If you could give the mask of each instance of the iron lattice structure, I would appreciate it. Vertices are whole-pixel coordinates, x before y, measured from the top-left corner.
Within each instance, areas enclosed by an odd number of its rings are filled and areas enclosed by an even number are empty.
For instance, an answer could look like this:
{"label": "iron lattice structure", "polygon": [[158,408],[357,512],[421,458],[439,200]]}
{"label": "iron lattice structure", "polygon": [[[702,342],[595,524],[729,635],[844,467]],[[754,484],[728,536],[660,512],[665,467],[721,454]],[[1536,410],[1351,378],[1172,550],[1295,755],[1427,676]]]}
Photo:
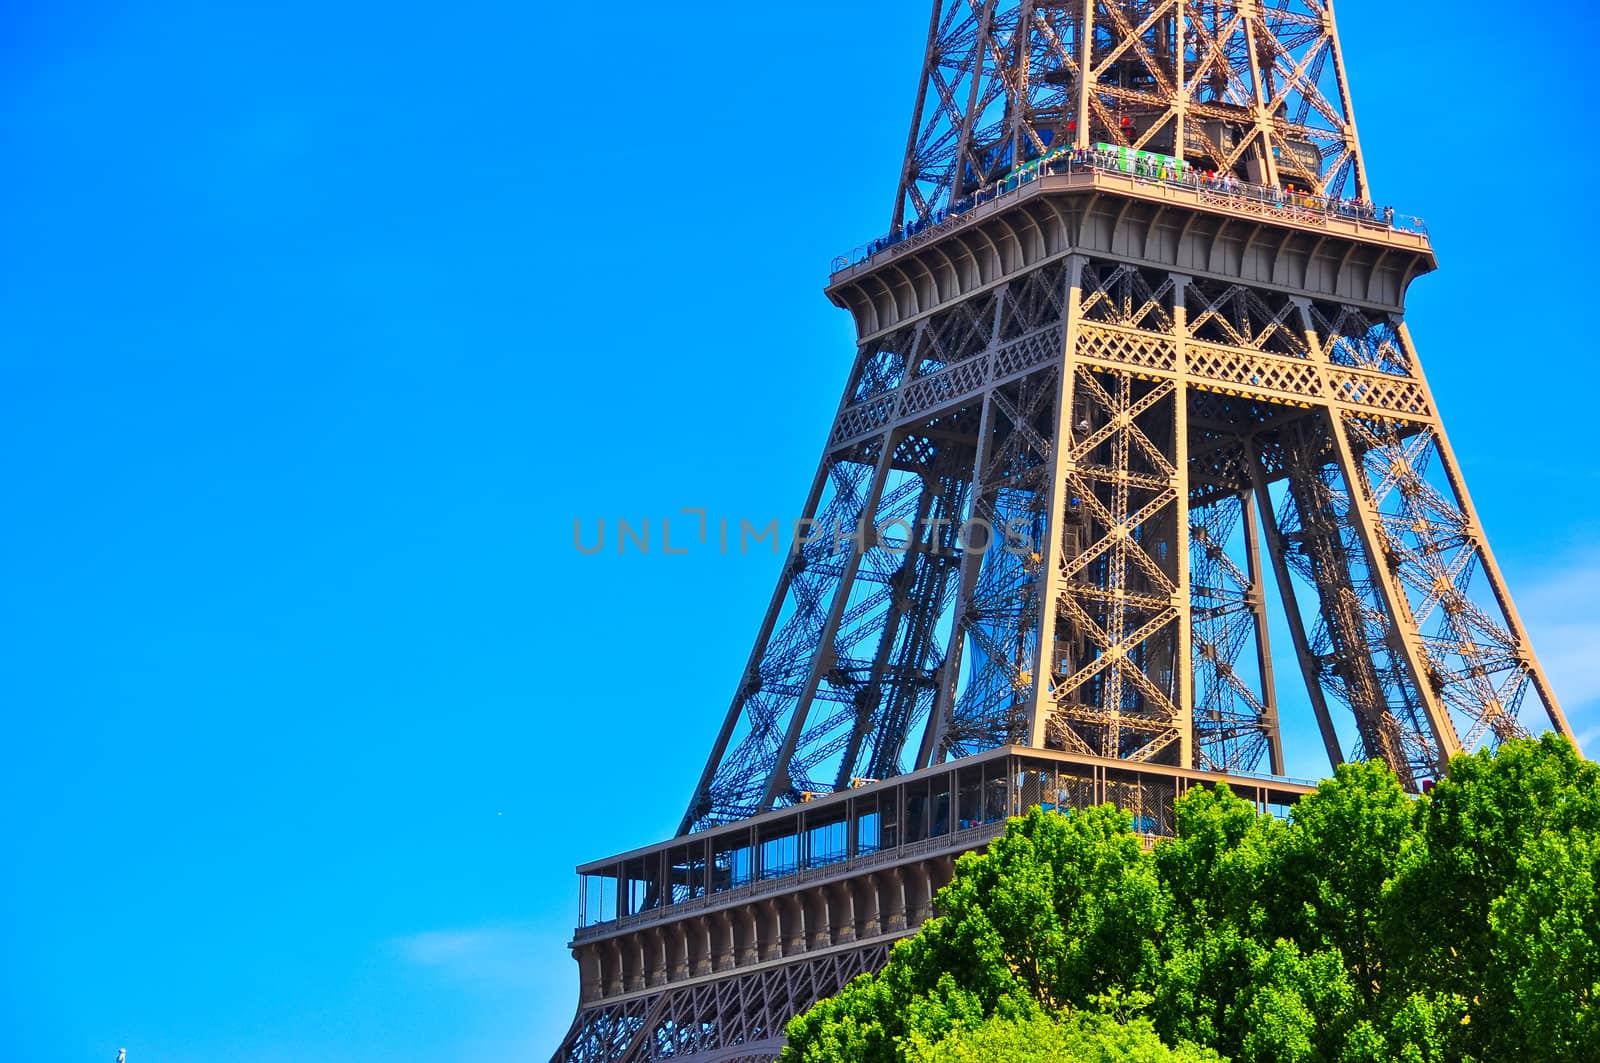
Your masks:
{"label": "iron lattice structure", "polygon": [[1134,0],[940,0],[934,6],[920,86],[894,213],[894,227],[928,218],[1023,163],[1062,146],[1105,142],[1204,161],[1218,171],[1238,170],[1273,185],[1292,184],[1341,196],[1369,197],[1331,5],[1317,0]]}
{"label": "iron lattice structure", "polygon": [[880,944],[813,957],[739,978],[727,978],[674,987],[665,986],[597,1007],[572,1030],[558,1055],[574,1059],[667,1058],[686,1056],[723,1063],[767,1063],[781,1051],[786,1023],[794,1014],[839,991],[854,976],[879,970],[888,959],[889,944]]}
{"label": "iron lattice structure", "polygon": [[[860,346],[803,510],[809,532],[790,554],[676,839],[580,869],[614,907],[578,930],[584,1003],[557,1060],[773,1058],[785,1018],[882,960],[889,941],[916,928],[955,851],[984,844],[1007,809],[1116,800],[1152,838],[1168,831],[1171,801],[1184,787],[1285,772],[1268,609],[1282,607],[1306,697],[1330,760],[1381,758],[1414,790],[1437,778],[1451,755],[1548,727],[1572,735],[1533,653],[1463,482],[1402,315],[1408,284],[1436,266],[1425,230],[1372,209],[1330,4],[1309,0],[937,0],[889,236],[837,267],[827,293],[854,317]],[[1293,801],[1283,786],[1259,801]]]}

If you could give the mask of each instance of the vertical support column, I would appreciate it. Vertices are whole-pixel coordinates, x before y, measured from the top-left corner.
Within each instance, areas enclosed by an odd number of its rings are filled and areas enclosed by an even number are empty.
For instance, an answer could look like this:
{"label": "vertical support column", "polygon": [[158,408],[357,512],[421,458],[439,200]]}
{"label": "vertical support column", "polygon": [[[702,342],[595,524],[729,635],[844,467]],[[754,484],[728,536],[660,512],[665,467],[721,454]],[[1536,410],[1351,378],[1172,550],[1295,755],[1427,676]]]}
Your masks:
{"label": "vertical support column", "polygon": [[890,868],[873,875],[877,882],[881,908],[880,920],[884,932],[897,933],[908,929],[906,888],[903,874],[899,868]]}
{"label": "vertical support column", "polygon": [[758,962],[759,956],[757,947],[756,918],[754,910],[749,906],[742,906],[732,910],[732,923],[734,932],[735,966],[747,966]]}
{"label": "vertical support column", "polygon": [[1181,160],[1186,158],[1186,127],[1189,93],[1187,87],[1186,48],[1187,31],[1185,23],[1188,5],[1181,2],[1174,6],[1172,49],[1175,60],[1175,98],[1173,102],[1174,118],[1174,156]]}
{"label": "vertical support column", "polygon": [[[964,619],[988,553],[993,547],[992,532],[979,551],[963,551],[960,580],[952,614],[951,631],[938,677],[939,686],[917,755],[914,770],[926,767],[942,757],[941,748],[955,701],[966,635]],[[986,392],[983,398],[971,483],[970,515],[978,519],[985,495],[985,477],[990,458],[993,401]]]}
{"label": "vertical support column", "polygon": [[[854,861],[858,853],[858,842],[861,802],[857,797],[851,797],[846,803],[845,834],[845,857],[847,861]],[[876,809],[876,797],[871,802]]]}
{"label": "vertical support column", "polygon": [[878,936],[881,932],[879,887],[876,875],[857,878],[850,881],[855,891],[853,907],[856,914],[857,938],[868,939]]}
{"label": "vertical support column", "polygon": [[1044,545],[1041,550],[1040,571],[1035,585],[1038,593],[1038,642],[1032,663],[1029,735],[1028,744],[1035,748],[1044,748],[1048,721],[1055,708],[1052,679],[1055,663],[1055,632],[1063,583],[1063,528],[1065,483],[1073,446],[1072,410],[1078,336],[1081,317],[1081,288],[1085,256],[1073,254],[1066,258],[1066,321],[1055,412],[1055,428],[1052,436]]}
{"label": "vertical support column", "polygon": [[612,996],[624,993],[625,983],[623,954],[620,939],[613,938],[603,943],[599,955],[602,961],[604,996]]}
{"label": "vertical support column", "polygon": [[1177,384],[1173,397],[1173,459],[1176,494],[1174,520],[1175,578],[1174,607],[1177,612],[1176,646],[1174,668],[1180,765],[1189,769],[1197,766],[1194,739],[1194,713],[1193,630],[1190,539],[1187,350],[1186,293],[1191,277],[1173,274],[1173,311]]}
{"label": "vertical support column", "polygon": [[783,956],[797,955],[806,951],[805,921],[805,908],[800,894],[792,893],[781,898],[781,910],[783,945]]}
{"label": "vertical support column", "polygon": [[787,950],[784,945],[787,929],[786,924],[789,914],[779,900],[766,900],[755,907],[755,938],[762,962],[786,956]]}
{"label": "vertical support column", "polygon": [[1086,149],[1091,146],[1089,102],[1090,90],[1093,79],[1093,52],[1095,0],[1084,0],[1082,7],[1082,32],[1080,37],[1078,58],[1080,74],[1077,87],[1077,105],[1076,109],[1077,133],[1074,146]]}
{"label": "vertical support column", "polygon": [[807,949],[813,951],[825,948],[831,943],[829,924],[830,915],[828,898],[822,888],[815,887],[802,893],[805,915]]}
{"label": "vertical support column", "polygon": [[1246,575],[1250,582],[1249,602],[1254,624],[1258,671],[1260,676],[1263,711],[1262,727],[1267,736],[1270,772],[1275,775],[1283,775],[1285,771],[1276,696],[1275,681],[1271,658],[1259,535],[1253,497],[1255,489],[1245,489],[1240,495],[1246,556]]}
{"label": "vertical support column", "polygon": [[667,975],[666,942],[663,933],[663,928],[658,926],[650,929],[640,935],[644,957],[643,968],[646,987],[656,987],[665,983]]}
{"label": "vertical support column", "polygon": [[[1011,166],[1016,167],[1023,158],[1028,139],[1023,130],[1025,123],[1025,107],[1015,106],[1007,108],[1010,113],[1006,136],[1009,143]],[[1009,48],[1018,60],[1027,55],[1027,39],[1033,19],[1034,0],[1022,0],[1018,6],[1017,29]],[[1015,94],[1022,99],[1026,99],[1029,93],[1029,82],[1032,72],[1025,60],[1017,62],[1011,73]]]}
{"label": "vertical support column", "polygon": [[711,918],[714,969],[719,972],[733,969],[736,963],[733,916],[731,911],[726,910],[714,914]]}
{"label": "vertical support column", "polygon": [[927,865],[923,862],[903,866],[900,870],[905,884],[906,920],[906,927],[918,926],[930,916],[932,892]]}
{"label": "vertical support column", "polygon": [[603,983],[602,964],[598,946],[588,946],[575,951],[580,973],[580,1002],[586,1004],[599,999],[603,992]]}
{"label": "vertical support column", "polygon": [[1313,653],[1287,562],[1287,546],[1278,524],[1254,442],[1247,437],[1243,442],[1244,461],[1251,479],[1252,491],[1260,511],[1270,559],[1307,692],[1332,769],[1344,762],[1344,756],[1319,678],[1320,666]]}
{"label": "vertical support column", "polygon": [[667,933],[667,978],[669,982],[682,981],[689,976],[688,957],[692,927],[690,921],[682,921],[668,928]]}
{"label": "vertical support column", "polygon": [[712,923],[708,917],[700,916],[686,922],[687,958],[690,976],[701,977],[713,973],[713,964]]}
{"label": "vertical support column", "polygon": [[630,992],[645,989],[644,967],[645,957],[641,935],[634,934],[618,939],[623,963],[623,979],[624,989]]}
{"label": "vertical support column", "polygon": [[856,918],[853,891],[849,879],[833,883],[828,889],[827,896],[832,943],[843,944],[854,942],[856,938]]}

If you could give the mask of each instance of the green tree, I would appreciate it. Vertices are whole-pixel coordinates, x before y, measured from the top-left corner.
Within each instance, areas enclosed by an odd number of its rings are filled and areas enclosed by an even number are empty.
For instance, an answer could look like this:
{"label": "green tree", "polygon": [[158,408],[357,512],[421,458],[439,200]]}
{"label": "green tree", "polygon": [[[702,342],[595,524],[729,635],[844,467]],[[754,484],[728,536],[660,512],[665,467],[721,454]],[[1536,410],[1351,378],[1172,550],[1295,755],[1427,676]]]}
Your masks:
{"label": "green tree", "polygon": [[1356,1045],[1376,1044],[1372,1009],[1379,992],[1383,898],[1403,848],[1414,831],[1411,802],[1383,767],[1351,764],[1297,805],[1292,826],[1262,815],[1224,786],[1192,790],[1176,803],[1176,838],[1157,847],[1155,860],[1177,913],[1152,1013],[1163,1036],[1205,1043],[1238,1060],[1336,1060]]}
{"label": "green tree", "polygon": [[[1497,751],[1454,757],[1445,778],[1417,805],[1418,837],[1406,853],[1387,908],[1387,950],[1394,960],[1397,998],[1468,1002],[1458,1019],[1444,1006],[1433,1040],[1443,1045],[1441,1058],[1508,1059],[1545,1058],[1535,1046],[1550,1028],[1536,1028],[1530,1018],[1570,1011],[1582,1016],[1554,1027],[1586,1038],[1571,1058],[1600,1059],[1600,1045],[1592,1025],[1593,996],[1582,997],[1573,984],[1582,961],[1565,959],[1577,939],[1569,934],[1562,945],[1545,942],[1541,919],[1557,917],[1562,926],[1579,924],[1584,905],[1593,906],[1594,886],[1568,883],[1600,829],[1600,769],[1579,757],[1570,743],[1549,733],[1540,740],[1509,740]],[[1549,983],[1528,974],[1532,963],[1565,976]]]}
{"label": "green tree", "polygon": [[837,997],[822,1002],[790,1023],[785,1059],[805,1063],[893,1063],[903,1058],[901,1045],[915,1038],[931,1044],[958,1028],[971,1027],[988,1018],[1027,1019],[1071,1006],[1084,1006],[1108,989],[1152,986],[1161,960],[1156,943],[1167,908],[1166,895],[1127,815],[1103,805],[1065,816],[1036,809],[1012,822],[985,852],[962,855],[954,879],[937,897],[939,913],[912,938],[897,945],[882,973],[856,979]]}
{"label": "green tree", "polygon": [[1510,974],[1512,993],[1508,1011],[1515,1028],[1524,1033],[1531,1057],[1551,1061],[1600,1060],[1600,898],[1600,838],[1593,832],[1558,833],[1547,829],[1527,846],[1519,859],[1516,876],[1504,894],[1491,903],[1490,916],[1496,964]]}
{"label": "green tree", "polygon": [[[1346,765],[1297,805],[1289,824],[1262,815],[1223,786],[1193,789],[1175,804],[1176,837],[1147,854],[1123,815],[1108,806],[1061,815],[1036,810],[1012,823],[984,854],[967,854],[936,902],[941,914],[896,948],[881,974],[859,979],[790,1024],[787,1063],[958,1063],[967,1059],[1145,1059],[1136,1044],[1201,1045],[1244,1063],[1439,1063],[1462,1060],[1600,1060],[1600,772],[1560,739],[1507,741],[1498,752],[1457,757],[1431,795],[1411,799],[1381,765]],[[1112,1055],[1072,1055],[1082,1044]]]}
{"label": "green tree", "polygon": [[[1126,815],[1107,805],[1063,816],[1034,809],[989,846],[988,853],[962,856],[955,879],[938,897],[943,915],[930,936],[945,946],[952,960],[981,955],[1011,972],[1016,990],[1044,1008],[1086,1004],[1090,998],[1111,988],[1149,986],[1160,961],[1155,939],[1167,914],[1167,900],[1156,873]],[[987,988],[989,983],[967,971],[966,983]]]}
{"label": "green tree", "polygon": [[1281,914],[1272,932],[1298,943],[1308,951],[1336,950],[1344,959],[1355,990],[1365,1005],[1374,1004],[1382,994],[1387,965],[1384,931],[1389,891],[1401,865],[1402,855],[1417,837],[1415,802],[1404,793],[1394,775],[1379,762],[1340,764],[1335,775],[1294,806],[1292,828],[1286,834],[1275,876]]}
{"label": "green tree", "polygon": [[1213,1052],[1189,1044],[1170,1049],[1160,1039],[1148,1020],[1138,1019],[1124,1024],[1107,1015],[1077,1012],[1060,1021],[1040,1017],[1024,1020],[991,1019],[972,1028],[960,1028],[939,1042],[916,1041],[908,1047],[907,1058],[910,1063],[1144,1063],[1225,1063]]}
{"label": "green tree", "polygon": [[1256,966],[1268,950],[1262,943],[1270,917],[1268,906],[1274,895],[1273,877],[1286,826],[1260,813],[1225,787],[1192,789],[1175,803],[1176,839],[1158,845],[1153,856],[1160,878],[1170,894],[1173,911],[1162,946],[1164,961],[1154,994],[1151,1014],[1163,1036],[1215,1046],[1226,1054],[1238,1054],[1244,1042],[1246,1017],[1235,1007],[1240,994],[1251,984]]}

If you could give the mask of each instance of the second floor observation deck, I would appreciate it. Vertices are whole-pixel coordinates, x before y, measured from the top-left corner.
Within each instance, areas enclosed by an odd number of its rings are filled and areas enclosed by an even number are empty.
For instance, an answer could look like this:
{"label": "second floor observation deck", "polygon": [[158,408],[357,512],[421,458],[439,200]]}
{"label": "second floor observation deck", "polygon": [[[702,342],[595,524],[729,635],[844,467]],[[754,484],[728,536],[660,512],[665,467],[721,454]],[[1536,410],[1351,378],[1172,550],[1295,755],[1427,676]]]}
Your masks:
{"label": "second floor observation deck", "polygon": [[1252,218],[1262,222],[1368,242],[1381,243],[1432,257],[1428,231],[1423,219],[1368,202],[1245,182],[1232,175],[1213,174],[1178,160],[1101,145],[1094,149],[1061,150],[1022,165],[1005,177],[968,194],[923,221],[904,226],[835,258],[830,265],[830,286],[842,283],[1030,198],[1053,191],[1105,191],[1197,209]]}

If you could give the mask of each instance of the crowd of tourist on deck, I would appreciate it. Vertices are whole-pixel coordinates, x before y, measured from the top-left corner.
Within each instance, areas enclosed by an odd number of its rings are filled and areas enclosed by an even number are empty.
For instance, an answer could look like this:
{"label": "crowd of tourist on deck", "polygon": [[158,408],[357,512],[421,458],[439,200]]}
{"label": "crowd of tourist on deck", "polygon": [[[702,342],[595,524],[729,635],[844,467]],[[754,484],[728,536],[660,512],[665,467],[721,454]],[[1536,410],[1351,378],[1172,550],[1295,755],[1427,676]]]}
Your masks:
{"label": "crowd of tourist on deck", "polygon": [[1092,148],[1061,149],[1025,163],[994,183],[955,200],[949,207],[908,223],[865,247],[851,260],[860,261],[910,237],[938,228],[948,221],[961,217],[973,208],[1028,183],[1042,175],[1097,170],[1127,173],[1136,179],[1251,200],[1291,214],[1311,212],[1396,227],[1393,207],[1380,208],[1366,200],[1325,196],[1287,183],[1280,186],[1255,184],[1241,181],[1235,172],[1203,169],[1185,161],[1151,153],[1102,145]]}

